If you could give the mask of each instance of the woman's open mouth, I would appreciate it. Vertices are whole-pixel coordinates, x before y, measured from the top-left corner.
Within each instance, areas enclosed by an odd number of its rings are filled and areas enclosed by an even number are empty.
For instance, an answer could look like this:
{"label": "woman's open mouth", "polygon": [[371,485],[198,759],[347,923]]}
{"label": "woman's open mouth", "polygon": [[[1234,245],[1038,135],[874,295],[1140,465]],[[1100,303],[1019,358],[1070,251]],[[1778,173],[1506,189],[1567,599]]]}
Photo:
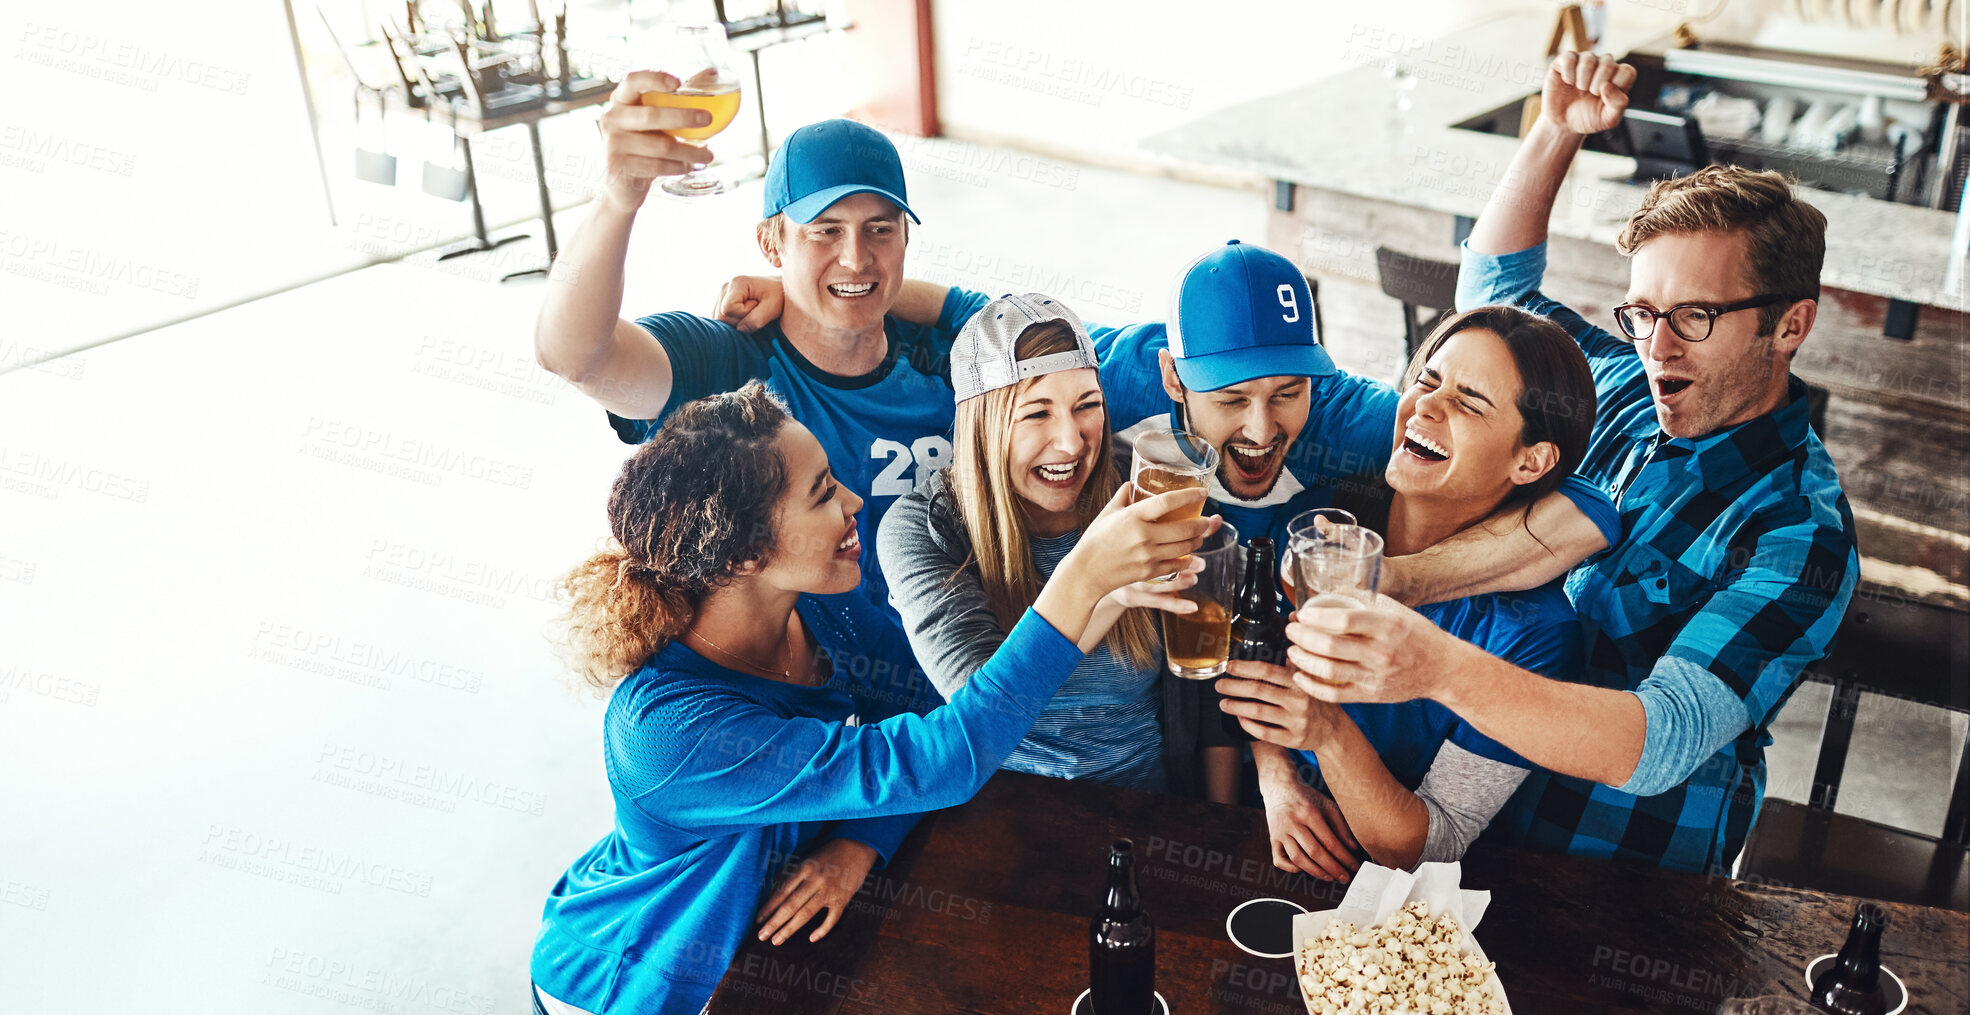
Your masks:
{"label": "woman's open mouth", "polygon": [[1071,490],[1078,487],[1082,464],[1077,460],[1072,462],[1040,465],[1031,470],[1033,474],[1045,488],[1057,490]]}
{"label": "woman's open mouth", "polygon": [[1405,431],[1402,450],[1413,457],[1427,463],[1440,463],[1448,460],[1450,453],[1440,443],[1416,430],[1409,429]]}
{"label": "woman's open mouth", "polygon": [[835,555],[840,559],[851,561],[859,561],[861,546],[858,530],[851,530],[847,538],[837,545]]}

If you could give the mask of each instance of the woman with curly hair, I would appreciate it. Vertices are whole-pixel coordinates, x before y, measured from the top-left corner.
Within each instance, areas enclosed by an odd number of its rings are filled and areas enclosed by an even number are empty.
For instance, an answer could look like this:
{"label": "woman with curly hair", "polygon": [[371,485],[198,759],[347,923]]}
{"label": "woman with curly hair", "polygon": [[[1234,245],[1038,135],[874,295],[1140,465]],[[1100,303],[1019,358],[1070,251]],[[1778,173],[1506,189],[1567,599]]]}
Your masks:
{"label": "woman with curly hair", "polygon": [[885,861],[921,813],[967,801],[1012,750],[1083,655],[1077,645],[1099,600],[1121,586],[1174,570],[1213,525],[1208,520],[1156,521],[1203,496],[1187,490],[1129,504],[1118,494],[1091,524],[1087,552],[1070,553],[994,655],[940,708],[899,635],[860,595],[856,515],[862,500],[836,481],[817,440],[757,383],[685,406],[627,461],[608,501],[612,543],[566,577],[565,638],[573,666],[597,689],[611,692],[604,727],[605,763],[615,804],[615,828],[572,864],[549,894],[531,963],[537,1003],[547,1012],[698,1013],[749,930],[778,945],[826,910],[810,941],[828,933],[872,866]]}

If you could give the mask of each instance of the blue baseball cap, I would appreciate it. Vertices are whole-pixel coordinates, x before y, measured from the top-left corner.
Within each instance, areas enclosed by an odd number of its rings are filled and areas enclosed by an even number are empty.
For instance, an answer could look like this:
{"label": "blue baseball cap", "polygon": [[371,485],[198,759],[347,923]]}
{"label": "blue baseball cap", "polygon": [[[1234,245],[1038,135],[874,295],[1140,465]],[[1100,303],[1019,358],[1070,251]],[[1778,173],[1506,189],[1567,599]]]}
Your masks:
{"label": "blue baseball cap", "polygon": [[802,126],[787,136],[776,150],[765,179],[764,218],[783,213],[797,223],[809,223],[835,202],[856,193],[874,193],[890,201],[915,221],[921,221],[905,202],[906,189],[900,156],[892,142],[877,130],[852,120],[836,118]]}
{"label": "blue baseball cap", "polygon": [[1337,372],[1333,362],[1319,343],[1311,292],[1303,273],[1291,262],[1279,254],[1234,240],[1196,260],[1179,279],[1168,335],[1176,371],[1186,388],[1208,392],[1267,376],[1325,376]]}

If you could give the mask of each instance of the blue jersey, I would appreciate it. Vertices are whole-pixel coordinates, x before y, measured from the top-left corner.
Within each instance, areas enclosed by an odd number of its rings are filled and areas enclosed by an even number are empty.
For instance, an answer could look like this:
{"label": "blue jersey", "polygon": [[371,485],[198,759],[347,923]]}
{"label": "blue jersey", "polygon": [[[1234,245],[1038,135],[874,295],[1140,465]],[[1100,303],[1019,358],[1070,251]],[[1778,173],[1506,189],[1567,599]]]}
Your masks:
{"label": "blue jersey", "polygon": [[[1311,408],[1306,422],[1288,449],[1284,465],[1273,488],[1255,500],[1231,497],[1215,474],[1209,481],[1211,500],[1205,511],[1219,513],[1247,542],[1257,535],[1269,536],[1281,554],[1286,550],[1286,526],[1303,511],[1332,505],[1337,495],[1377,491],[1392,455],[1399,393],[1388,384],[1338,371],[1327,376],[1309,378]],[[1101,361],[1100,376],[1115,438],[1115,459],[1127,470],[1132,439],[1144,431],[1165,427],[1186,428],[1181,407],[1164,390],[1158,354],[1168,346],[1165,324],[1152,323],[1116,328],[1089,326]],[[1611,546],[1620,540],[1620,519],[1610,498],[1591,482],[1570,475],[1559,489],[1594,523]]]}
{"label": "blue jersey", "polygon": [[829,838],[849,838],[871,845],[885,864],[922,812],[967,801],[1023,737],[1034,716],[1083,657],[1076,647],[1029,610],[999,650],[943,708],[893,626],[856,594],[801,597],[798,610],[834,669],[825,687],[794,686],[727,669],[674,641],[614,689],[605,718],[605,765],[615,806],[615,827],[568,868],[549,894],[531,960],[532,979],[552,997],[601,1015],[698,1015],[743,941],[762,896],[790,858]]}
{"label": "blue jersey", "polygon": [[[956,332],[988,300],[984,295],[954,288],[948,293],[938,324],[927,327],[885,317],[888,354],[878,369],[854,378],[825,373],[801,355],[786,338],[777,321],[747,335],[722,322],[683,312],[656,314],[636,321],[662,343],[672,367],[672,394],[659,419],[635,421],[609,416],[619,436],[627,443],[645,442],[672,411],[701,397],[732,391],[757,379],[787,403],[790,411],[819,441],[838,480],[867,502],[856,520],[864,548],[873,548],[879,521],[889,505],[951,462],[954,396],[949,379],[949,351]],[[866,549],[861,558],[863,596],[888,613],[888,591],[875,554]]]}
{"label": "blue jersey", "polygon": [[[1530,591],[1481,595],[1420,607],[1418,611],[1442,629],[1516,666],[1557,680],[1577,680],[1584,663],[1581,629],[1560,578]],[[1341,707],[1362,731],[1394,778],[1412,790],[1421,784],[1443,743],[1449,742],[1483,758],[1529,769],[1530,764],[1434,700],[1421,699],[1393,704],[1346,704]],[[1300,751],[1301,759],[1317,771],[1318,760],[1311,751]]]}

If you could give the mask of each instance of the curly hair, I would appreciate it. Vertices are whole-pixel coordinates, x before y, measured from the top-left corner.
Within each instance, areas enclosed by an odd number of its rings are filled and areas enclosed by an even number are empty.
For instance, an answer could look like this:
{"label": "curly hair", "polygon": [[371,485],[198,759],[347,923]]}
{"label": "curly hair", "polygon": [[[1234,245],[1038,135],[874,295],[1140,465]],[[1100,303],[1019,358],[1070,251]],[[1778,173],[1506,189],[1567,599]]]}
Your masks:
{"label": "curly hair", "polygon": [[571,669],[596,690],[605,692],[689,628],[707,595],[731,581],[749,563],[766,561],[775,548],[774,521],[786,480],[785,463],[774,443],[790,417],[785,406],[756,381],[734,392],[702,398],[679,409],[625,462],[608,499],[609,545],[564,575],[556,589],[569,605],[558,621],[557,640]]}
{"label": "curly hair", "polygon": [[[1740,233],[1747,239],[1743,282],[1757,292],[1784,296],[1792,300],[1819,299],[1819,278],[1824,258],[1827,220],[1819,210],[1798,198],[1787,178],[1777,172],[1712,165],[1673,179],[1655,182],[1616,240],[1617,250],[1630,255],[1655,235],[1713,232]],[[1759,308],[1759,335],[1770,335],[1789,304],[1778,304]]]}

